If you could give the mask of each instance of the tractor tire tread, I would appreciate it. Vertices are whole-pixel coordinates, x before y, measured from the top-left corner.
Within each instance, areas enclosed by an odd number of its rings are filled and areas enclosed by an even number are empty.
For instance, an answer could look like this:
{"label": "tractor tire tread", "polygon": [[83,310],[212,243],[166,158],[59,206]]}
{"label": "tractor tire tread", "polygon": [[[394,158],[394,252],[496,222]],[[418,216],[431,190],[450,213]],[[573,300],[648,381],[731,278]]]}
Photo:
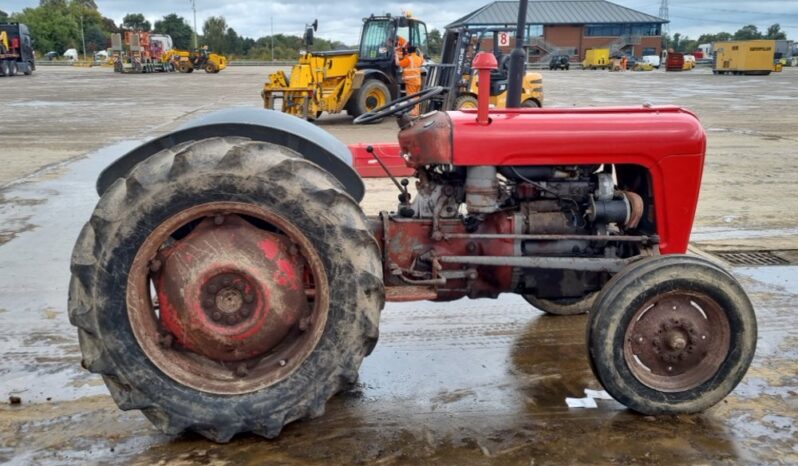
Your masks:
{"label": "tractor tire tread", "polygon": [[[292,421],[320,416],[333,395],[355,381],[360,363],[373,349],[379,334],[378,323],[385,300],[380,249],[357,202],[347,194],[339,182],[319,167],[288,148],[242,138],[220,137],[187,142],[170,149],[165,149],[137,165],[126,178],[117,180],[101,198],[91,219],[83,228],[72,253],[69,311],[70,322],[77,327],[84,368],[102,375],[114,400],[122,410],[139,409],[160,430],[169,434],[194,431],[216,442],[227,442],[237,433],[252,432],[271,439],[278,436],[283,426]],[[154,368],[128,367],[120,355],[122,351],[132,350],[117,338],[103,332],[112,332],[108,307],[125,306],[124,289],[107,289],[108,284],[123,280],[111,265],[125,238],[145,235],[135,220],[151,213],[159,199],[186,188],[209,189],[209,175],[221,172],[236,179],[242,193],[238,198],[255,199],[254,189],[269,185],[272,207],[288,213],[301,212],[305,219],[316,219],[315,229],[304,232],[315,245],[326,240],[329,246],[322,258],[330,283],[330,314],[320,344],[339,352],[315,350],[295,373],[273,386],[240,396],[233,402],[223,396],[187,389]],[[159,377],[179,388],[180,400],[156,394],[137,375],[149,370],[148,377]],[[229,403],[230,409],[213,411],[206,403]],[[275,390],[274,395],[263,395],[267,390]],[[116,327],[130,327],[126,321]],[[313,370],[313,378],[303,375]]]}

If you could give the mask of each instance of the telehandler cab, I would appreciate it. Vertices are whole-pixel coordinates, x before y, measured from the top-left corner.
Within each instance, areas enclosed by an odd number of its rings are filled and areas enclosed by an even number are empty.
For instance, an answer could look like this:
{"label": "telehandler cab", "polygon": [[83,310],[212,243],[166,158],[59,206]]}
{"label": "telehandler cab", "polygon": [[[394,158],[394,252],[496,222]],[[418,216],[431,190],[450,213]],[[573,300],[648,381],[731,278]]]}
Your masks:
{"label": "telehandler cab", "polygon": [[[428,113],[415,120],[407,115],[412,107],[444,91],[434,87],[359,116],[357,123],[398,115],[398,147],[416,174],[417,195],[411,197],[403,179],[397,209],[367,218],[358,204],[364,193],[364,184],[351,166],[352,152],[330,134],[304,120],[256,108],[221,111],[196,120],[180,130],[144,144],[109,166],[98,179],[99,204],[78,238],[72,258],[68,314],[78,330],[84,368],[101,375],[120,409],[138,409],[165,433],[194,431],[220,443],[243,431],[274,438],[288,422],[322,415],[329,398],[356,379],[361,362],[376,346],[380,313],[386,301],[495,298],[502,293],[521,293],[551,312],[589,308],[586,345],[593,373],[611,396],[635,411],[647,414],[695,413],[718,403],[740,382],[753,358],[757,333],[753,307],[736,278],[711,261],[685,254],[698,198],[706,146],[705,132],[694,114],[677,106],[489,110],[489,92],[481,92],[477,110]],[[485,90],[497,65],[494,55],[480,53],[473,62]],[[521,82],[522,51],[510,67],[511,84]],[[520,93],[512,92],[510,107],[520,106]]]}

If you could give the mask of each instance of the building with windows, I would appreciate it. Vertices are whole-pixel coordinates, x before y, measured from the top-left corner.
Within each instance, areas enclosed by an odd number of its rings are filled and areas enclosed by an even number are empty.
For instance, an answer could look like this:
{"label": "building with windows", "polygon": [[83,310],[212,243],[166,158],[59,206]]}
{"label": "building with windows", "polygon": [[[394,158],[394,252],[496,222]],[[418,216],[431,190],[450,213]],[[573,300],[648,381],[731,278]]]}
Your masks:
{"label": "building with windows", "polygon": [[[551,54],[570,55],[572,60],[583,60],[588,49],[609,48],[614,53],[621,53],[635,57],[646,55],[659,55],[662,47],[662,27],[668,20],[640,12],[605,0],[530,0],[528,4],[526,33],[530,62],[546,61]],[[447,25],[447,29],[462,27],[474,29],[487,28],[512,28],[516,27],[519,1],[495,1]]]}

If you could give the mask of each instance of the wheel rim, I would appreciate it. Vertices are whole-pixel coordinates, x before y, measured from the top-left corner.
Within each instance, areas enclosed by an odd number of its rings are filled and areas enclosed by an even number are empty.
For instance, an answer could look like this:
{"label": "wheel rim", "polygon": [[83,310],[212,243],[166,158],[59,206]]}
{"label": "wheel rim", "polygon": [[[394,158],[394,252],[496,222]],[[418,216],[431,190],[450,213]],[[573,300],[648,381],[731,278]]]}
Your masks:
{"label": "wheel rim", "polygon": [[387,102],[387,98],[385,94],[380,89],[376,88],[370,90],[366,95],[365,106],[368,111],[384,106]]}
{"label": "wheel rim", "polygon": [[461,102],[458,108],[458,110],[467,109],[475,109],[479,106],[470,100],[466,100],[462,102]]}
{"label": "wheel rim", "polygon": [[679,392],[689,390],[702,384],[714,376],[730,352],[730,323],[726,314],[715,300],[702,293],[677,290],[654,298],[648,301],[636,311],[626,329],[624,344],[624,356],[626,364],[638,381],[651,388],[664,392]]}
{"label": "wheel rim", "polygon": [[[170,378],[184,385],[205,392],[221,394],[240,394],[252,392],[276,383],[292,374],[313,351],[322,336],[329,306],[327,278],[320,258],[310,241],[291,223],[275,212],[249,204],[230,202],[215,202],[192,207],[167,219],[148,236],[135,257],[128,277],[127,296],[128,316],[136,339],[147,357]],[[189,226],[195,227],[189,234],[183,233]]]}

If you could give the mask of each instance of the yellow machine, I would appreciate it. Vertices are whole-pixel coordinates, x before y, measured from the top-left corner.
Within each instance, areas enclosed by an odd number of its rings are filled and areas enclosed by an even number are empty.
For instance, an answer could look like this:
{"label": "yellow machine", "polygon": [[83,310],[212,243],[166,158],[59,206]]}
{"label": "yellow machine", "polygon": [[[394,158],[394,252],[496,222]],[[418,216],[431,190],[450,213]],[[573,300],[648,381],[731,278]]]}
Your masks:
{"label": "yellow machine", "polygon": [[685,71],[688,71],[694,69],[696,65],[696,60],[694,55],[689,54],[685,54],[684,56],[683,54],[683,68],[681,68]]}
{"label": "yellow machine", "polygon": [[774,71],[774,61],[776,44],[774,40],[752,40],[748,41],[735,41],[717,42],[712,45],[715,52],[714,74],[757,75],[767,75]]}
{"label": "yellow machine", "polygon": [[[524,108],[530,108],[541,107],[543,102],[543,79],[541,73],[526,72],[523,79],[521,99],[521,106]],[[468,109],[476,109],[478,106],[478,79],[475,75],[469,86],[468,92],[461,93],[456,99],[453,107],[457,110]],[[497,108],[505,108],[507,94],[506,89],[499,93],[490,97],[490,106]]]}
{"label": "yellow machine", "polygon": [[652,71],[654,70],[654,66],[650,63],[641,62],[637,62],[632,69],[634,71]]}
{"label": "yellow machine", "polygon": [[417,46],[423,51],[428,50],[426,24],[408,15],[392,16],[372,16],[364,19],[359,49],[321,52],[310,51],[319,22],[306,26],[305,37],[306,52],[302,53],[289,75],[282,71],[269,75],[261,93],[265,108],[274,109],[279,100],[283,112],[310,120],[318,118],[323,112],[338,113],[344,110],[355,117],[386,104],[402,94],[402,82],[400,72],[394,61],[395,56],[403,46]]}
{"label": "yellow machine", "polygon": [[590,49],[586,51],[585,59],[582,63],[583,69],[595,70],[596,69],[607,69],[611,66],[610,57],[610,49]]}
{"label": "yellow machine", "polygon": [[209,73],[217,73],[226,68],[228,63],[226,57],[215,53],[208,52],[206,48],[197,51],[191,52],[183,50],[171,50],[165,53],[161,59],[165,62],[172,62],[178,71],[182,73],[190,73],[196,70],[202,69]]}
{"label": "yellow machine", "polygon": [[[265,108],[274,109],[276,98],[282,98],[282,112],[313,120],[323,112],[336,113],[343,111],[355,90],[354,80],[358,80],[358,89],[363,85],[364,73],[357,71],[358,53],[354,51],[343,51],[339,52],[306,52],[301,55],[298,63],[292,67],[290,75],[282,71],[270,74],[262,92]],[[386,90],[380,89],[374,91],[372,108],[376,108],[390,101],[390,93]]]}

